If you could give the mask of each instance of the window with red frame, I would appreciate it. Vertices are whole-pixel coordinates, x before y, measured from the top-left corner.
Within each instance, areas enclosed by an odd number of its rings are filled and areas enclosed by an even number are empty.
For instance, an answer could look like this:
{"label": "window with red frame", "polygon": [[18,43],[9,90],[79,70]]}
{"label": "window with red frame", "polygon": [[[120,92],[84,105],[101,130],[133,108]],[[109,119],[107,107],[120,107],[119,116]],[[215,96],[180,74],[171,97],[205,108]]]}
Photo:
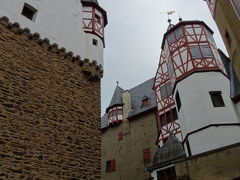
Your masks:
{"label": "window with red frame", "polygon": [[149,104],[149,100],[147,99],[143,99],[142,102],[142,106],[147,106]]}
{"label": "window with red frame", "polygon": [[123,140],[123,133],[121,131],[118,135],[118,139],[119,141]]}
{"label": "window with red frame", "polygon": [[144,149],[143,152],[143,156],[144,162],[150,162],[151,161],[151,157],[150,150],[148,147],[148,149]]}
{"label": "window with red frame", "polygon": [[111,172],[116,170],[116,163],[115,159],[111,160],[110,160],[106,162],[106,172]]}
{"label": "window with red frame", "polygon": [[160,125],[163,126],[168,124],[178,119],[178,115],[176,109],[177,108],[174,108],[170,110],[161,115],[160,116]]}

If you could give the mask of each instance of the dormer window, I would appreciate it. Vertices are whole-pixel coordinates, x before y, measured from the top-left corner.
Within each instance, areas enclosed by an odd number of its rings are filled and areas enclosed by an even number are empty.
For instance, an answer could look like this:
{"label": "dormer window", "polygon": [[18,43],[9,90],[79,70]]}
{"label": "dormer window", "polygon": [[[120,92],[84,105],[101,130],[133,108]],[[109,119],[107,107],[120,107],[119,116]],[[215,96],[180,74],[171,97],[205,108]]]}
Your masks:
{"label": "dormer window", "polygon": [[30,5],[26,3],[25,3],[23,8],[21,14],[32,21],[35,21],[36,20],[37,10],[38,9],[36,9]]}
{"label": "dormer window", "polygon": [[149,98],[145,96],[144,96],[142,100],[142,107],[145,106],[147,106],[149,103]]}

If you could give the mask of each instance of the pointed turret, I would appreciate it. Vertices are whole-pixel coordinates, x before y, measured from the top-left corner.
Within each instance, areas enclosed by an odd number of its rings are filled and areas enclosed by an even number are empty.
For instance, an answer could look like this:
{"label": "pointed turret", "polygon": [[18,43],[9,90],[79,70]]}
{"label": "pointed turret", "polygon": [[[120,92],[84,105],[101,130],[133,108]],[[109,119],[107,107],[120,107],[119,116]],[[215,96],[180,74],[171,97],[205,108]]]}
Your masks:
{"label": "pointed turret", "polygon": [[106,113],[108,113],[108,124],[111,125],[113,124],[122,122],[123,118],[123,108],[124,102],[123,104],[122,93],[125,91],[117,84],[117,85],[113,94],[110,104],[106,110]]}

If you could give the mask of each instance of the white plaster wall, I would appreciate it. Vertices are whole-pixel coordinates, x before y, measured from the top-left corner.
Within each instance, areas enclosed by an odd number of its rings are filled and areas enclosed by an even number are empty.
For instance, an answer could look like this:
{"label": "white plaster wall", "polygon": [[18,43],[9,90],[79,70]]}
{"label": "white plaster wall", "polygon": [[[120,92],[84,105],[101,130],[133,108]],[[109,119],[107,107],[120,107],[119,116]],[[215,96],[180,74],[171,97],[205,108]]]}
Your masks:
{"label": "white plaster wall", "polygon": [[233,106],[235,106],[235,109],[238,117],[238,121],[240,124],[240,102],[239,102]]}
{"label": "white plaster wall", "polygon": [[157,180],[157,173],[158,169],[156,170],[155,170],[151,172],[151,177],[154,179],[152,180]]}
{"label": "white plaster wall", "polygon": [[[87,33],[86,34],[85,48],[84,53],[85,51],[85,56],[91,60],[95,60],[100,64],[103,66],[103,47],[104,49],[103,41],[97,36],[93,34]],[[96,39],[98,43],[97,42],[97,46],[93,45],[92,42],[93,39]]]}
{"label": "white plaster wall", "polygon": [[[47,38],[53,43],[57,43],[61,47],[65,47],[68,51],[72,51],[76,55],[80,55],[82,59],[87,58],[91,60],[97,60],[99,64],[102,64],[102,53],[99,52],[101,45],[97,50],[93,50],[92,53],[98,52],[96,55],[91,55],[91,57],[89,52],[85,53],[86,48],[85,45],[87,40],[84,32],[82,29],[82,5],[80,0],[21,0],[0,0],[0,17],[7,16],[11,22],[18,22],[22,28],[26,27],[30,29],[32,33],[37,32],[41,35],[41,38]],[[37,15],[35,22],[32,21],[21,15],[22,9],[25,2],[29,4],[38,10]],[[101,56],[98,58],[97,56]]]}
{"label": "white plaster wall", "polygon": [[210,127],[201,131],[196,133],[189,136],[189,142],[192,154],[193,155],[208,151],[229,145],[240,142],[240,126],[221,126],[217,127]]}
{"label": "white plaster wall", "polygon": [[[195,73],[177,83],[174,93],[174,98],[178,90],[182,105],[180,111],[178,112],[183,138],[185,138],[186,134],[193,131],[206,126],[210,124],[233,123],[238,123],[239,119],[233,103],[230,97],[230,90],[229,81],[222,73],[218,72],[203,72],[199,73]],[[213,107],[209,91],[222,91],[222,96],[226,107]],[[207,134],[197,138],[193,141],[189,142],[191,146],[197,147],[196,149],[204,144],[203,142],[209,138]],[[226,139],[222,138],[218,138],[219,142],[213,142],[219,144],[219,148],[221,145]],[[224,132],[227,133],[227,131],[221,131],[222,133],[215,135],[213,131],[212,136],[216,136],[220,135],[224,136]],[[200,149],[199,151],[195,150],[197,153],[204,149]],[[231,131],[231,128],[228,128],[228,131]],[[214,145],[214,148],[217,148],[217,146]],[[237,133],[234,131],[231,133]]]}

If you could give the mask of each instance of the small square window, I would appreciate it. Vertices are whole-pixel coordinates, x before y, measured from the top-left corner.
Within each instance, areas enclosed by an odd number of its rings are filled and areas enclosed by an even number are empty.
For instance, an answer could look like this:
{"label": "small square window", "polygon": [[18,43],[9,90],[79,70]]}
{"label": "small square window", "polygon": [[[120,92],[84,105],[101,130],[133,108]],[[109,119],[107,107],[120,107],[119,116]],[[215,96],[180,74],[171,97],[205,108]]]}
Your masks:
{"label": "small square window", "polygon": [[199,46],[192,46],[191,48],[190,46],[190,51],[193,58],[201,58],[202,57],[201,54]]}
{"label": "small square window", "polygon": [[142,102],[142,106],[147,106],[149,104],[149,100],[147,99],[143,99]]}
{"label": "small square window", "polygon": [[123,140],[123,133],[121,131],[118,135],[118,141],[119,141]]}
{"label": "small square window", "polygon": [[151,161],[151,157],[150,150],[148,147],[148,149],[144,149],[143,152],[143,156],[144,162],[150,162]]}
{"label": "small square window", "polygon": [[106,162],[106,172],[110,172],[115,171],[116,167],[116,163],[115,160],[110,160]]}
{"label": "small square window", "polygon": [[35,21],[37,12],[37,9],[36,9],[30,5],[26,3],[25,3],[23,8],[21,14],[27,18],[33,21]]}
{"label": "small square window", "polygon": [[176,102],[178,110],[179,111],[181,107],[181,102],[178,90],[176,94],[176,95],[175,99],[176,97]]}
{"label": "small square window", "polygon": [[93,39],[92,42],[93,45],[97,46],[98,45],[98,41],[95,39]]}
{"label": "small square window", "polygon": [[211,97],[212,102],[214,107],[225,107],[225,106],[222,96],[222,92],[220,91],[211,91],[213,92],[209,92],[209,93]]}

